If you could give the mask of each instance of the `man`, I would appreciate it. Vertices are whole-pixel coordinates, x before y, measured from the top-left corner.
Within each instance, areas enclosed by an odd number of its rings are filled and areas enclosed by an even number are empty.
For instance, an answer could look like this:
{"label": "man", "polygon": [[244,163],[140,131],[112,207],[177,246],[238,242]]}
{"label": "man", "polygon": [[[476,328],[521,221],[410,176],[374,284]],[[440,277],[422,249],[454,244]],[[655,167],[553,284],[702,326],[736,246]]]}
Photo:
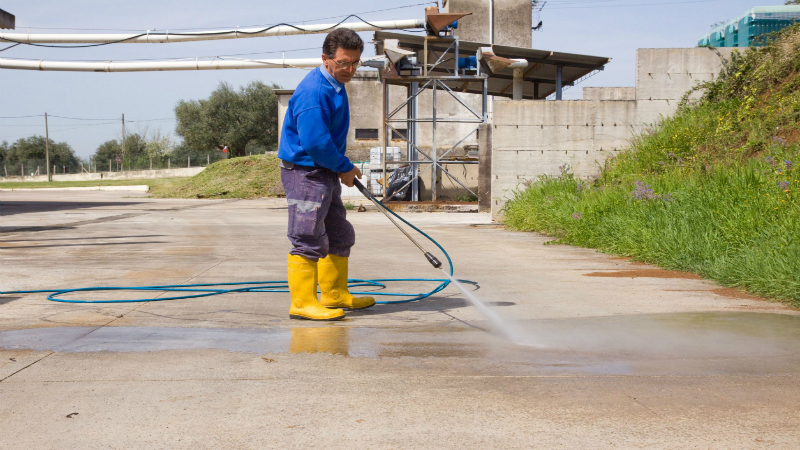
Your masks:
{"label": "man", "polygon": [[[374,306],[375,300],[371,297],[354,298],[348,291],[348,259],[355,240],[354,228],[346,219],[346,211],[341,199],[341,182],[351,188],[356,177],[361,177],[361,173],[345,155],[349,121],[349,106],[344,84],[350,81],[360,63],[364,43],[353,30],[341,28],[328,34],[323,44],[322,66],[311,71],[298,86],[289,102],[284,121],[278,155],[281,160],[281,176],[289,208],[288,235],[293,247],[288,256],[288,280],[291,299],[290,318],[313,320],[338,320],[344,317],[343,309],[357,310]],[[320,287],[321,299],[317,300],[317,283]]]}

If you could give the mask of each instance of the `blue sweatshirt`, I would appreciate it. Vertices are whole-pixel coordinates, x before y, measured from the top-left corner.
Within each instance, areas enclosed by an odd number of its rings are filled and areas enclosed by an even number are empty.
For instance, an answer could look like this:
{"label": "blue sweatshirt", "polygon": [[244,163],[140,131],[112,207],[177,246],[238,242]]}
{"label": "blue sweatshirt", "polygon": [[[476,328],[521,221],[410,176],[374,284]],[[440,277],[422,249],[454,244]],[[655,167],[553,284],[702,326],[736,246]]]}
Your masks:
{"label": "blue sweatshirt", "polygon": [[354,166],[345,155],[347,134],[349,127],[349,104],[344,84],[340,83],[322,67],[313,70],[301,81],[291,98],[284,119],[278,155],[280,159],[302,166],[321,167],[340,173],[352,170]]}

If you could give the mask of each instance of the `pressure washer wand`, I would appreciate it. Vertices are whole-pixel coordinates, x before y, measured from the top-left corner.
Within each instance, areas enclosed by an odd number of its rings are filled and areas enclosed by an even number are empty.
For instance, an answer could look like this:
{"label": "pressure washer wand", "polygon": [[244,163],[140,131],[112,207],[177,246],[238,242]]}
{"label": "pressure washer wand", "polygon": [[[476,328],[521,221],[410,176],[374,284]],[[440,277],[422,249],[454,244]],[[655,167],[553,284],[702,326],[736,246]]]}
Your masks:
{"label": "pressure washer wand", "polygon": [[354,186],[367,198],[374,203],[377,208],[422,252],[430,264],[435,268],[441,268],[442,264],[434,255],[427,251],[403,228],[400,225],[389,213],[386,206],[377,200],[361,182],[356,178],[354,181]]}

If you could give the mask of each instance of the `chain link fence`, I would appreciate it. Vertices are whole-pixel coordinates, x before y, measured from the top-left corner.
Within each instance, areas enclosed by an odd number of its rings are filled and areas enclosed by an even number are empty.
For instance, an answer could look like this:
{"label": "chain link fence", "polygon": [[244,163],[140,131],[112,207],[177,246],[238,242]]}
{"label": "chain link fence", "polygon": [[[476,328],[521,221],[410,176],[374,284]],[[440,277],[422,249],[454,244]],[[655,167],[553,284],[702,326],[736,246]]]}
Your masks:
{"label": "chain link fence", "polygon": [[227,158],[225,154],[221,152],[198,153],[200,152],[182,155],[158,156],[143,156],[127,158],[119,157],[120,158],[101,159],[93,157],[88,160],[86,169],[91,172],[120,172],[148,170],[158,170],[178,168],[204,167],[215,162]]}
{"label": "chain link fence", "polygon": [[[227,157],[223,152],[198,153],[200,152],[183,155],[159,156],[152,157],[142,156],[130,158],[116,157],[109,159],[91,157],[87,160],[74,161],[64,165],[60,163],[50,164],[51,174],[68,174],[106,172],[124,172],[148,170],[158,170],[178,168],[204,167]],[[45,159],[27,159],[15,161],[3,161],[1,177],[25,177],[47,175],[47,163]]]}
{"label": "chain link fence", "polygon": [[[3,171],[1,175],[5,177],[34,176],[43,175],[47,175],[47,163],[45,159],[24,159],[26,160],[8,161],[4,161],[2,168]],[[79,173],[83,171],[88,171],[88,166],[79,162],[72,162],[65,165],[60,163],[54,164],[51,163],[51,173],[58,174]]]}

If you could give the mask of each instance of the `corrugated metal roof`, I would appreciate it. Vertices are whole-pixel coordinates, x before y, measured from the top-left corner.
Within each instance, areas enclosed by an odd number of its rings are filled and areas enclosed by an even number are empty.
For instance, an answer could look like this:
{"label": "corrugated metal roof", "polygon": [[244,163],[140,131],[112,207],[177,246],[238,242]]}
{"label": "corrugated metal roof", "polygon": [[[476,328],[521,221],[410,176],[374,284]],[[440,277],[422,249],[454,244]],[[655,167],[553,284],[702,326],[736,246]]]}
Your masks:
{"label": "corrugated metal roof", "polygon": [[[508,46],[459,40],[459,57],[475,56],[480,47],[493,47],[495,55],[508,58],[529,60],[530,66],[525,72],[523,98],[534,99],[534,93],[538,94],[535,98],[542,99],[555,92],[556,75],[557,67],[562,66],[562,86],[570,86],[582,78],[597,70],[602,70],[611,58]],[[376,43],[388,39],[398,39],[400,48],[420,51],[420,58],[424,44],[425,36],[378,31],[373,35]],[[505,69],[493,74],[488,81],[489,94],[495,96],[512,97],[511,85],[513,77],[513,69]],[[469,83],[445,82],[452,89],[460,92],[481,93],[480,83]],[[440,54],[449,46],[445,42],[430,42],[428,47]],[[448,75],[447,69],[452,70],[453,65],[450,63],[436,69],[432,75]],[[401,80],[388,80],[392,84],[406,84]],[[429,54],[429,62],[434,63],[437,57]]]}

